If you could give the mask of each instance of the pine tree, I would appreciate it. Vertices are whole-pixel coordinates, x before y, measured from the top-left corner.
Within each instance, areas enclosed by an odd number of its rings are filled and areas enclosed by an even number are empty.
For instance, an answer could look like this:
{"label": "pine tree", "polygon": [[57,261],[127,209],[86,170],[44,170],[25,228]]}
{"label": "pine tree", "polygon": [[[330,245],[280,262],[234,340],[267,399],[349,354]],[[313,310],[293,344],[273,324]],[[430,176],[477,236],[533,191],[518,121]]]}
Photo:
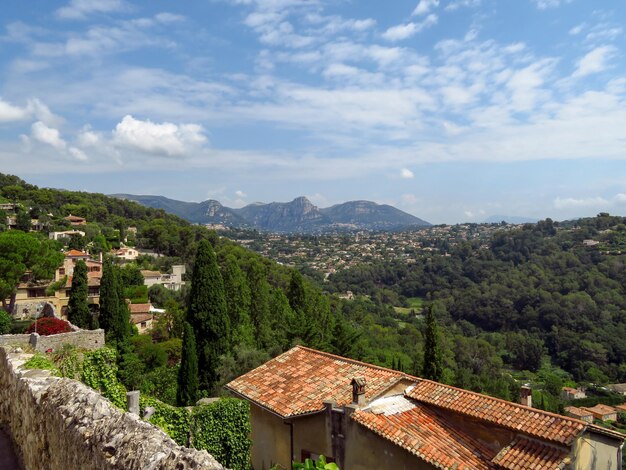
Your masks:
{"label": "pine tree", "polygon": [[230,254],[226,259],[222,273],[223,277],[226,303],[231,325],[232,337],[232,341],[234,345],[240,344],[252,347],[255,343],[254,336],[254,328],[250,319],[250,314],[251,292],[245,275],[239,266],[235,257]]}
{"label": "pine tree", "polygon": [[178,385],[176,398],[178,406],[184,406],[193,405],[197,402],[199,385],[198,368],[198,358],[196,348],[196,342],[194,333],[190,324],[185,321],[184,326],[181,363],[178,375]]}
{"label": "pine tree", "polygon": [[87,265],[83,260],[79,260],[74,267],[67,314],[69,322],[83,329],[88,329],[91,325],[91,315],[88,304],[88,284]]}
{"label": "pine tree", "polygon": [[439,334],[437,323],[433,311],[433,306],[431,305],[428,310],[426,318],[425,333],[424,358],[423,369],[423,378],[430,379],[436,381],[440,381],[443,373],[443,365]]}
{"label": "pine tree", "polygon": [[225,297],[223,280],[217,264],[216,257],[211,245],[206,239],[199,244],[194,265],[189,300],[187,319],[193,328],[196,335],[200,388],[211,393],[220,378],[217,371],[220,356],[228,353],[230,349],[230,324]]}

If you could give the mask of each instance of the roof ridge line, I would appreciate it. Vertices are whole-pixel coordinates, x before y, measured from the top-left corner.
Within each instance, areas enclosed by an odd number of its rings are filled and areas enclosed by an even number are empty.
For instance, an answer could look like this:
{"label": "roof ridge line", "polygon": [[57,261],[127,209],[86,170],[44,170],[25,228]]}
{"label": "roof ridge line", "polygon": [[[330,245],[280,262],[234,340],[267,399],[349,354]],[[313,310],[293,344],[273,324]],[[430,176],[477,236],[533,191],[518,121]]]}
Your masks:
{"label": "roof ridge line", "polygon": [[403,378],[411,379],[417,381],[423,380],[423,379],[407,374],[403,372],[372,364],[346,357],[337,355],[327,352],[318,350],[308,347],[301,345],[296,345],[290,350],[285,352],[288,352],[294,349],[299,348],[310,352],[329,357],[346,362],[364,366],[368,368],[376,369],[385,371],[393,373]]}
{"label": "roof ridge line", "polygon": [[[481,393],[472,391],[449,385],[427,379],[418,379],[421,381],[443,386],[447,388],[474,395],[491,399],[498,402],[515,406],[526,410],[561,419],[574,422],[580,424],[587,425],[588,423],[575,418],[554,413],[525,405],[511,401],[506,400]],[[409,397],[418,401],[423,401],[413,397]]]}

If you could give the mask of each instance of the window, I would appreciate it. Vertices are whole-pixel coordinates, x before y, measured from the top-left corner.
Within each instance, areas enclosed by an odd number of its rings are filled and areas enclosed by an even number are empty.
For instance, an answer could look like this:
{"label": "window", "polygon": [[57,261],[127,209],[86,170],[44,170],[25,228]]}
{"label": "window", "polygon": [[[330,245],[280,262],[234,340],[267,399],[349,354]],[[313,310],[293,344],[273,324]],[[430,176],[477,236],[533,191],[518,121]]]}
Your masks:
{"label": "window", "polygon": [[41,288],[43,289],[28,289],[27,294],[28,297],[30,298],[45,297],[45,289]]}
{"label": "window", "polygon": [[59,273],[61,276],[65,275],[65,268],[59,268]]}

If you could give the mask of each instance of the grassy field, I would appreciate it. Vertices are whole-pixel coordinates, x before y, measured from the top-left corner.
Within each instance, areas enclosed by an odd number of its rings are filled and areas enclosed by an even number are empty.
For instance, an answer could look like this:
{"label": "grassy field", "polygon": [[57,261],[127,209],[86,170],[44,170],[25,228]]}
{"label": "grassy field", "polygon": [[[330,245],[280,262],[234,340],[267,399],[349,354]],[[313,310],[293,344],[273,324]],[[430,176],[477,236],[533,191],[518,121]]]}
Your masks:
{"label": "grassy field", "polygon": [[418,297],[407,298],[409,307],[402,307],[394,306],[395,312],[401,314],[410,314],[411,310],[418,314],[422,312],[423,306],[423,299]]}

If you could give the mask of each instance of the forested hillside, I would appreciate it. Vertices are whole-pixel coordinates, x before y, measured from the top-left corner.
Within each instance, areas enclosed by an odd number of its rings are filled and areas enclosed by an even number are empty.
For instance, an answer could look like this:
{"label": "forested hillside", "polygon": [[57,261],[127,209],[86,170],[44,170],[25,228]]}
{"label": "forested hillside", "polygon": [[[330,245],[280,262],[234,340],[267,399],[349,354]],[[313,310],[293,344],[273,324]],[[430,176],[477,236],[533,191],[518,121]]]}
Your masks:
{"label": "forested hillside", "polygon": [[497,233],[487,247],[469,243],[463,244],[447,254],[418,258],[414,264],[396,263],[378,263],[341,272],[331,277],[331,284],[336,291],[350,290],[376,298],[396,302],[397,297],[419,297],[439,302],[442,308],[440,320],[469,336],[481,335],[498,349],[506,349],[511,365],[521,369],[537,370],[540,366],[541,351],[546,349],[554,363],[572,374],[575,380],[602,383],[609,381],[626,381],[626,219],[601,213],[598,217],[560,224],[547,220],[510,232]]}

